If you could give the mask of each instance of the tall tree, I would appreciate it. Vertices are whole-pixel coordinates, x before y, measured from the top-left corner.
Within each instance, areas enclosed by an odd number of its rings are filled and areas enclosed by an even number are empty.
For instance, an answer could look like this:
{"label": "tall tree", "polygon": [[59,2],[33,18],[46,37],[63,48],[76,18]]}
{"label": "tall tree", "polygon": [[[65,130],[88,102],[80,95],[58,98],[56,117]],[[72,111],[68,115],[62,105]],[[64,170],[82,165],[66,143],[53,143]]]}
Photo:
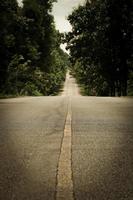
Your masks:
{"label": "tall tree", "polygon": [[0,85],[0,93],[23,95],[47,95],[52,94],[58,91],[61,84],[64,79],[66,68],[68,56],[60,49],[60,45],[62,41],[62,35],[55,28],[54,18],[51,13],[54,0],[23,0],[23,7],[18,7],[17,1],[8,0],[4,1],[2,0],[0,7],[2,14],[0,14],[1,29],[0,38],[0,50],[1,54],[0,67],[1,74]]}
{"label": "tall tree", "polygon": [[1,0],[0,7],[0,91],[2,90],[5,84],[7,76],[7,68],[11,58],[14,53],[15,49],[15,39],[14,32],[13,28],[15,23],[18,11],[18,5],[16,0]]}
{"label": "tall tree", "polygon": [[[119,95],[127,95],[127,83],[128,77],[129,61],[131,57],[132,53],[131,48],[132,50],[132,22],[133,18],[132,13],[133,4],[132,0],[127,1],[123,0],[121,2],[117,0],[106,1],[96,0],[91,1],[86,1],[85,5],[81,6],[74,10],[72,14],[68,18],[72,26],[72,32],[68,33],[66,37],[71,54],[71,60],[75,63],[79,62],[76,68],[81,79],[84,84],[88,84],[88,87],[98,95],[116,95],[116,90]],[[80,69],[78,69],[80,65]]]}
{"label": "tall tree", "polygon": [[29,32],[29,37],[34,47],[35,45],[40,53],[40,62],[39,64],[41,69],[45,71],[48,71],[50,67],[51,63],[49,62],[51,61],[50,57],[51,51],[53,47],[54,38],[55,30],[54,21],[53,17],[50,13],[50,12],[52,8],[52,4],[54,1],[49,0],[45,1],[39,0],[40,1],[34,0],[24,0],[23,3],[24,4],[23,9],[23,16],[24,16],[29,19],[29,29],[28,34]]}

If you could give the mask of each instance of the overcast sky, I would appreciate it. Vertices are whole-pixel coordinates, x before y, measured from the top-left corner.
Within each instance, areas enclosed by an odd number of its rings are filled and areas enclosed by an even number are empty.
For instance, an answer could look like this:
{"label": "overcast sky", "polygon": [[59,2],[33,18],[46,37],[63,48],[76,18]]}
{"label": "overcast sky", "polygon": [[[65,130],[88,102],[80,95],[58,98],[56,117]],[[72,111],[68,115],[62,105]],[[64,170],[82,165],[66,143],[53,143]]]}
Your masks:
{"label": "overcast sky", "polygon": [[[72,13],[73,8],[78,6],[80,4],[84,2],[84,0],[58,0],[57,3],[54,3],[53,10],[53,14],[55,19],[56,27],[60,32],[67,32],[71,30],[71,27],[67,19],[67,16]],[[67,52],[65,49],[66,44],[62,44],[61,47],[63,50]]]}
{"label": "overcast sky", "polygon": [[[53,12],[52,12],[54,16],[56,25],[56,28],[61,32],[67,32],[71,30],[71,27],[68,21],[67,20],[67,16],[72,12],[73,8],[78,6],[80,4],[84,3],[85,0],[58,0],[57,3],[54,3],[53,8]],[[22,0],[18,0],[19,4],[21,5]],[[62,48],[64,49],[64,45]]]}
{"label": "overcast sky", "polygon": [[21,1],[22,3],[22,0],[17,0],[20,6],[21,5],[22,5]]}
{"label": "overcast sky", "polygon": [[53,16],[54,14],[57,29],[61,31],[59,32],[63,32],[70,31],[71,29],[71,27],[68,21],[67,20],[67,16],[72,12],[73,8],[78,6],[80,4],[84,2],[84,0],[58,0],[57,3],[54,3],[53,10]]}

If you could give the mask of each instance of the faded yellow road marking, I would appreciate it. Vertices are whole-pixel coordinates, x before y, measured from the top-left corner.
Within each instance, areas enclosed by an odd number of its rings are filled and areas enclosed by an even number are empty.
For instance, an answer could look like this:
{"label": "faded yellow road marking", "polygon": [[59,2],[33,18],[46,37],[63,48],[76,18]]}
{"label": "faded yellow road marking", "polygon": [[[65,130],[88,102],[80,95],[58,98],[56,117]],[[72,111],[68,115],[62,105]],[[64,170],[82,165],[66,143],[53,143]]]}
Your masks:
{"label": "faded yellow road marking", "polygon": [[71,159],[71,133],[72,135],[71,130],[71,102],[69,98],[68,109],[68,111],[66,119],[65,127],[64,131],[64,135],[61,149],[61,153],[60,155],[58,168],[57,181],[57,187],[56,196],[56,200],[72,200],[74,199],[73,194],[73,185],[72,176]]}

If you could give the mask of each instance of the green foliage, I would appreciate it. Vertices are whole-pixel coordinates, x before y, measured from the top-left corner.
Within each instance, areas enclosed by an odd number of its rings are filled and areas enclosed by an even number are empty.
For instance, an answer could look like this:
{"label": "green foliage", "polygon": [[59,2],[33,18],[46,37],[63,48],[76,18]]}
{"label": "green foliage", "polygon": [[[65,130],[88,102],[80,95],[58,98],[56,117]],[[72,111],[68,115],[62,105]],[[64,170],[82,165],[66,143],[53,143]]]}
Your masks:
{"label": "green foliage", "polygon": [[17,0],[2,0],[0,7],[0,25],[1,29],[0,36],[0,73],[1,71],[0,80],[0,93],[10,94],[17,95],[51,95],[57,92],[59,89],[65,76],[67,65],[68,67],[68,55],[63,52],[60,48],[60,45],[62,41],[62,36],[55,28],[54,19],[51,13],[52,5],[55,0],[24,0],[22,8],[18,7]]}
{"label": "green foliage", "polygon": [[16,0],[1,0],[0,7],[0,91],[1,93],[4,88],[5,83],[7,74],[7,68],[11,58],[14,53],[15,43],[15,37],[13,32],[12,29],[14,25],[14,21],[15,22],[18,10],[17,9],[17,4]]}
{"label": "green foliage", "polygon": [[131,0],[128,1],[124,0],[120,1],[116,0],[97,0],[93,1],[88,1],[82,6],[80,6],[72,12],[73,13],[67,17],[72,26],[72,32],[66,33],[67,48],[70,49],[71,57],[71,61],[74,66],[78,62],[81,66],[76,67],[76,71],[77,75],[83,84],[87,86],[90,95],[92,90],[95,95],[112,95],[110,96],[119,95],[127,95],[127,82],[129,78],[129,68],[131,68],[131,64],[130,60],[132,55],[133,46],[132,41],[133,41],[132,30],[133,17],[132,13],[133,1]]}

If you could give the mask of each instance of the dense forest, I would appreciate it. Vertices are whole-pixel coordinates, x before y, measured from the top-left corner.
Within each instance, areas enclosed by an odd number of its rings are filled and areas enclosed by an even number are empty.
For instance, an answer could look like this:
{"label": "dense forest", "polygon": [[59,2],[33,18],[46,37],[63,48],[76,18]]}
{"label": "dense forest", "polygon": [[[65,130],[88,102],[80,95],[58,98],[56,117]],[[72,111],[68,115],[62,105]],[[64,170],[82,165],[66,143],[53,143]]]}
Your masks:
{"label": "dense forest", "polygon": [[133,95],[133,0],[86,0],[84,4],[74,9],[72,13],[67,17],[72,27],[72,31],[65,34],[65,38],[55,27],[54,18],[52,14],[52,8],[53,4],[57,0],[23,0],[23,7],[18,6],[17,0],[1,0],[0,9],[0,92],[0,96],[11,95],[51,95],[56,94],[65,78],[66,70],[69,64],[69,56],[60,48],[60,44],[64,41],[67,45],[67,48],[70,52],[71,69],[80,84],[84,89],[84,93],[88,95],[109,96],[120,96]]}
{"label": "dense forest", "polygon": [[18,6],[17,0],[1,0],[0,5],[0,95],[51,95],[56,93],[61,86],[62,82],[65,78],[66,70],[68,63],[68,56],[60,47],[62,39],[62,35],[57,31],[55,27],[54,18],[51,13],[53,4],[56,0],[23,0],[23,7]]}
{"label": "dense forest", "polygon": [[84,5],[78,7],[74,9],[72,13],[68,17],[69,22],[72,26],[72,31],[66,34],[67,47],[70,51],[72,66],[72,70],[79,82],[83,87],[86,94],[89,95],[114,96],[120,96],[133,95],[133,0],[87,0]]}

